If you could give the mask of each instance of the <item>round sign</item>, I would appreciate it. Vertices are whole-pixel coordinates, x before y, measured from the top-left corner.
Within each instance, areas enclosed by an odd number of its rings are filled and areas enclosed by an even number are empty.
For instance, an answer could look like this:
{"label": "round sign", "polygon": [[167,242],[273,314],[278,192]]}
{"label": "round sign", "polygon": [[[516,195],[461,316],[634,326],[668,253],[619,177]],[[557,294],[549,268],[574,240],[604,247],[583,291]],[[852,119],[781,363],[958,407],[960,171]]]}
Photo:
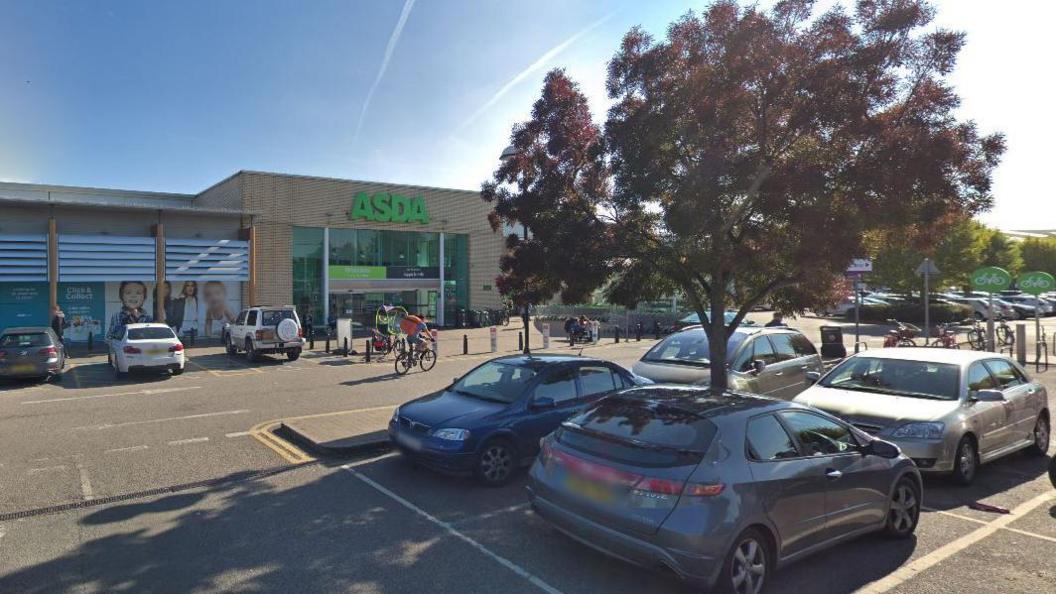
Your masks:
{"label": "round sign", "polygon": [[1047,272],[1035,271],[1025,273],[1020,276],[1018,282],[1019,289],[1024,292],[1035,296],[1049,292],[1056,291],[1056,278]]}
{"label": "round sign", "polygon": [[973,272],[970,277],[972,288],[978,291],[990,293],[996,293],[1007,289],[1011,286],[1012,280],[1010,274],[1005,270],[1001,268],[991,266],[978,269]]}

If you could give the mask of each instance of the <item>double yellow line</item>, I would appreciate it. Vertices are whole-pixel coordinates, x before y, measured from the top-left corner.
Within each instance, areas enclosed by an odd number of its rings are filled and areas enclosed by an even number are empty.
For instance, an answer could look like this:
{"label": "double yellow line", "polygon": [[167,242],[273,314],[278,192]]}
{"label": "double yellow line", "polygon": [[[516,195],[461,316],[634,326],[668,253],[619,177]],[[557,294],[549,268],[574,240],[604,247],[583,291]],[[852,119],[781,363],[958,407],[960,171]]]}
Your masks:
{"label": "double yellow line", "polygon": [[302,464],[314,461],[317,459],[289,442],[276,436],[273,431],[281,422],[281,420],[273,420],[254,426],[249,432],[252,437],[273,451],[290,464]]}

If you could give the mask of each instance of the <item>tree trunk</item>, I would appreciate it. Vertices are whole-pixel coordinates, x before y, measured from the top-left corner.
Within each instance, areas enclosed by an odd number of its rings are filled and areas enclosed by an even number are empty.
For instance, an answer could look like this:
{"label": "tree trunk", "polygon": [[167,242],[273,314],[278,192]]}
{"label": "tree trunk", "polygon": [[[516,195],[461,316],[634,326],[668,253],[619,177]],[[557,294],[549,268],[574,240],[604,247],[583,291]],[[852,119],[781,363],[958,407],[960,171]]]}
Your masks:
{"label": "tree trunk", "polygon": [[726,367],[728,337],[725,322],[725,279],[720,275],[713,275],[711,281],[709,322],[705,327],[709,329],[708,333],[710,358],[710,385],[713,393],[720,394],[726,391],[728,387],[728,371]]}

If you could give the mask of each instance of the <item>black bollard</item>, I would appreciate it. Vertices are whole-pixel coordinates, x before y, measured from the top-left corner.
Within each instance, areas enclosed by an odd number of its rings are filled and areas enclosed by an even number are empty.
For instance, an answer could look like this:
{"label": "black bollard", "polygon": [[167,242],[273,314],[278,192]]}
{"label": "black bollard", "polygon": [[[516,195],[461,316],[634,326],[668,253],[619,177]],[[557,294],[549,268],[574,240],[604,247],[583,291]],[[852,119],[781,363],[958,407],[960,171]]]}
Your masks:
{"label": "black bollard", "polygon": [[464,333],[462,342],[463,350],[463,355],[468,355],[468,336]]}
{"label": "black bollard", "polygon": [[88,352],[91,353],[93,350],[93,332],[89,331],[87,343]]}
{"label": "black bollard", "polygon": [[637,322],[636,325],[635,332],[636,330],[636,341],[641,341],[643,332],[643,327],[641,322]]}
{"label": "black bollard", "polygon": [[620,343],[620,337],[621,329],[618,325],[614,327],[615,343]]}
{"label": "black bollard", "polygon": [[367,363],[371,362],[372,350],[372,342],[370,338],[366,339],[365,360]]}
{"label": "black bollard", "polygon": [[309,333],[309,347],[310,351],[315,349],[314,342],[314,333]]}
{"label": "black bollard", "polygon": [[347,337],[346,336],[343,340],[343,356],[347,357],[349,353],[349,341]]}
{"label": "black bollard", "polygon": [[330,352],[330,338],[329,334],[327,334],[325,344],[325,351],[328,355]]}
{"label": "black bollard", "polygon": [[522,351],[524,350],[523,337],[523,332],[519,332],[518,335],[518,351]]}

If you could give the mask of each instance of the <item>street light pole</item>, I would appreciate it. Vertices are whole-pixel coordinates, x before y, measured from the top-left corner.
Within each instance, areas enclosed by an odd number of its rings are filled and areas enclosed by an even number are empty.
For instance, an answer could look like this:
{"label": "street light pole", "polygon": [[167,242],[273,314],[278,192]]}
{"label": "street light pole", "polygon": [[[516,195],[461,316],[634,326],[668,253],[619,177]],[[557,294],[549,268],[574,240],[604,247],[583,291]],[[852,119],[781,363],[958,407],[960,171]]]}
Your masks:
{"label": "street light pole", "polygon": [[[530,333],[529,329],[530,321],[530,302],[525,301],[522,307],[522,320],[524,328],[524,333],[523,354],[530,354]],[[514,145],[510,145],[504,149],[500,155],[500,161],[504,162],[515,157],[520,154],[520,150]],[[521,221],[523,232],[523,238],[526,242],[529,237],[528,229],[525,223]]]}

